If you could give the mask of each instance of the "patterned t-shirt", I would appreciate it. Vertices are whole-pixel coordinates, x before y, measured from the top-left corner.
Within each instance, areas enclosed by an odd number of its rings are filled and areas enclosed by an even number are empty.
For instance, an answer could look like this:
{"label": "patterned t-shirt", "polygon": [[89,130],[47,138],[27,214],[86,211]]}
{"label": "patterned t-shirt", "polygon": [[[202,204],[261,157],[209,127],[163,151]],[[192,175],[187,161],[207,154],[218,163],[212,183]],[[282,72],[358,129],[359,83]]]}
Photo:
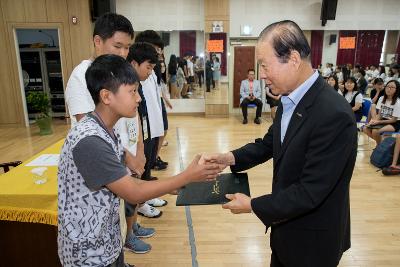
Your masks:
{"label": "patterned t-shirt", "polygon": [[379,111],[380,116],[384,119],[392,119],[390,118],[395,117],[399,120],[400,120],[400,101],[398,98],[394,105],[392,105],[392,101],[386,100],[384,104],[383,101],[383,96],[379,98],[376,108],[376,109],[380,110]]}
{"label": "patterned t-shirt", "polygon": [[[63,145],[58,170],[58,254],[63,266],[106,266],[115,262],[122,251],[122,241],[120,227],[120,219],[119,215],[120,199],[104,185],[127,174],[123,163],[123,149],[118,135],[115,140],[99,123],[93,116],[86,116],[70,130]],[[114,178],[106,177],[101,177],[101,169],[106,168],[105,164],[111,164],[117,172]],[[90,144],[97,141],[99,145],[90,149]],[[108,158],[110,163],[102,162],[103,157]],[[93,169],[83,167],[85,163]],[[93,173],[94,168],[99,170]],[[104,183],[99,183],[100,179]]]}

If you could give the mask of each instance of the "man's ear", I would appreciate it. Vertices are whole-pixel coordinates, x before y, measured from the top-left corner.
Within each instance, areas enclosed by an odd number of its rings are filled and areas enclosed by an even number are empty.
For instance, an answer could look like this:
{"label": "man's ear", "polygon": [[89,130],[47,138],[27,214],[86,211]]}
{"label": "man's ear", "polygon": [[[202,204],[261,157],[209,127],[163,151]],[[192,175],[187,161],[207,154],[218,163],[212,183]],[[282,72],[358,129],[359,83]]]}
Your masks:
{"label": "man's ear", "polygon": [[301,60],[301,56],[298,51],[292,50],[290,54],[289,60],[289,64],[293,64],[294,68],[298,70],[301,64],[302,58]]}
{"label": "man's ear", "polygon": [[99,98],[100,102],[101,102],[106,105],[109,105],[111,101],[111,96],[112,92],[106,89],[101,89],[100,92]]}

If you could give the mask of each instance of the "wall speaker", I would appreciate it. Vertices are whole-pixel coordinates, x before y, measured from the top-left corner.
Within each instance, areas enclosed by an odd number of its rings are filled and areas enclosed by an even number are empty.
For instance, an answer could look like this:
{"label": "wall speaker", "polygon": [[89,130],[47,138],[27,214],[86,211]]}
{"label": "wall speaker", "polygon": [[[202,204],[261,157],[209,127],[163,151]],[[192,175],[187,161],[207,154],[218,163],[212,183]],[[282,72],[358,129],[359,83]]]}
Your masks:
{"label": "wall speaker", "polygon": [[322,22],[322,26],[325,26],[326,24],[327,20],[335,20],[336,14],[337,4],[337,0],[322,0],[321,13],[320,18]]}
{"label": "wall speaker", "polygon": [[332,43],[336,43],[336,41],[337,35],[335,34],[331,34],[329,37],[329,45],[334,44]]}
{"label": "wall speaker", "polygon": [[97,18],[106,13],[116,13],[116,4],[115,0],[90,0],[90,4],[91,14],[92,21],[96,21]]}

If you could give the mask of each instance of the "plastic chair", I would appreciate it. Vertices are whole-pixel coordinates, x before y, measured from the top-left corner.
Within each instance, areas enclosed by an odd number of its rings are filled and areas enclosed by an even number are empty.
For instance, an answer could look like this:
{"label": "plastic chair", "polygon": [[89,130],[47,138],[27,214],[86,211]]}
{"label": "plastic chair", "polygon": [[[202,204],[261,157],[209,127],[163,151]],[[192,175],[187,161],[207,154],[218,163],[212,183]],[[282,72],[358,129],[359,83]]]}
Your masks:
{"label": "plastic chair", "polygon": [[[361,125],[362,126],[358,127],[360,130],[358,133],[358,137],[359,139],[363,128],[367,122],[368,117],[372,103],[370,99],[365,99],[364,97],[362,105],[362,117],[360,121],[357,121],[357,126]],[[368,144],[369,146],[369,135],[367,138],[367,143],[359,144],[359,146],[367,145]],[[364,150],[360,150],[358,151],[362,151]],[[364,118],[365,116],[365,120]]]}

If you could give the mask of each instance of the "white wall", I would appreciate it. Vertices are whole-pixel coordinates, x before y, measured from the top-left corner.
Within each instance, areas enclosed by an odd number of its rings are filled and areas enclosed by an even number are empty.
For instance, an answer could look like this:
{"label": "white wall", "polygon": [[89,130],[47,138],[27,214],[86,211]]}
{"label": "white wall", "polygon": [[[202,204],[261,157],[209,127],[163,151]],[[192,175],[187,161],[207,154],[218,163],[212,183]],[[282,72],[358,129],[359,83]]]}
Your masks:
{"label": "white wall", "polygon": [[204,54],[205,46],[205,36],[203,31],[196,31],[196,55],[198,56],[203,52]]}
{"label": "white wall", "polygon": [[320,16],[321,6],[321,0],[248,0],[244,1],[240,0],[230,0],[230,37],[240,37],[240,25],[249,25],[253,27],[252,36],[257,37],[262,30],[268,25],[274,22],[286,19],[294,20],[304,30],[318,30],[322,29],[327,30],[396,30],[400,29],[400,0],[340,0],[337,5],[336,20],[332,21],[328,21],[325,27],[321,26]]}
{"label": "white wall", "polygon": [[116,12],[127,17],[132,23],[135,31],[142,31],[150,29],[158,31],[187,30],[204,30],[204,0],[121,0],[116,0]]}
{"label": "white wall", "polygon": [[[336,65],[337,56],[339,37],[339,31],[324,31],[323,43],[322,58],[322,63],[324,67],[326,63],[332,63],[335,67]],[[336,35],[336,42],[331,44],[332,45],[329,44],[330,40],[330,35],[332,35],[332,34]]]}
{"label": "white wall", "polygon": [[167,65],[169,63],[169,59],[171,54],[176,54],[174,55],[179,56],[179,31],[173,31],[171,32],[170,33],[170,42],[169,46],[164,47],[164,54],[166,61]]}

